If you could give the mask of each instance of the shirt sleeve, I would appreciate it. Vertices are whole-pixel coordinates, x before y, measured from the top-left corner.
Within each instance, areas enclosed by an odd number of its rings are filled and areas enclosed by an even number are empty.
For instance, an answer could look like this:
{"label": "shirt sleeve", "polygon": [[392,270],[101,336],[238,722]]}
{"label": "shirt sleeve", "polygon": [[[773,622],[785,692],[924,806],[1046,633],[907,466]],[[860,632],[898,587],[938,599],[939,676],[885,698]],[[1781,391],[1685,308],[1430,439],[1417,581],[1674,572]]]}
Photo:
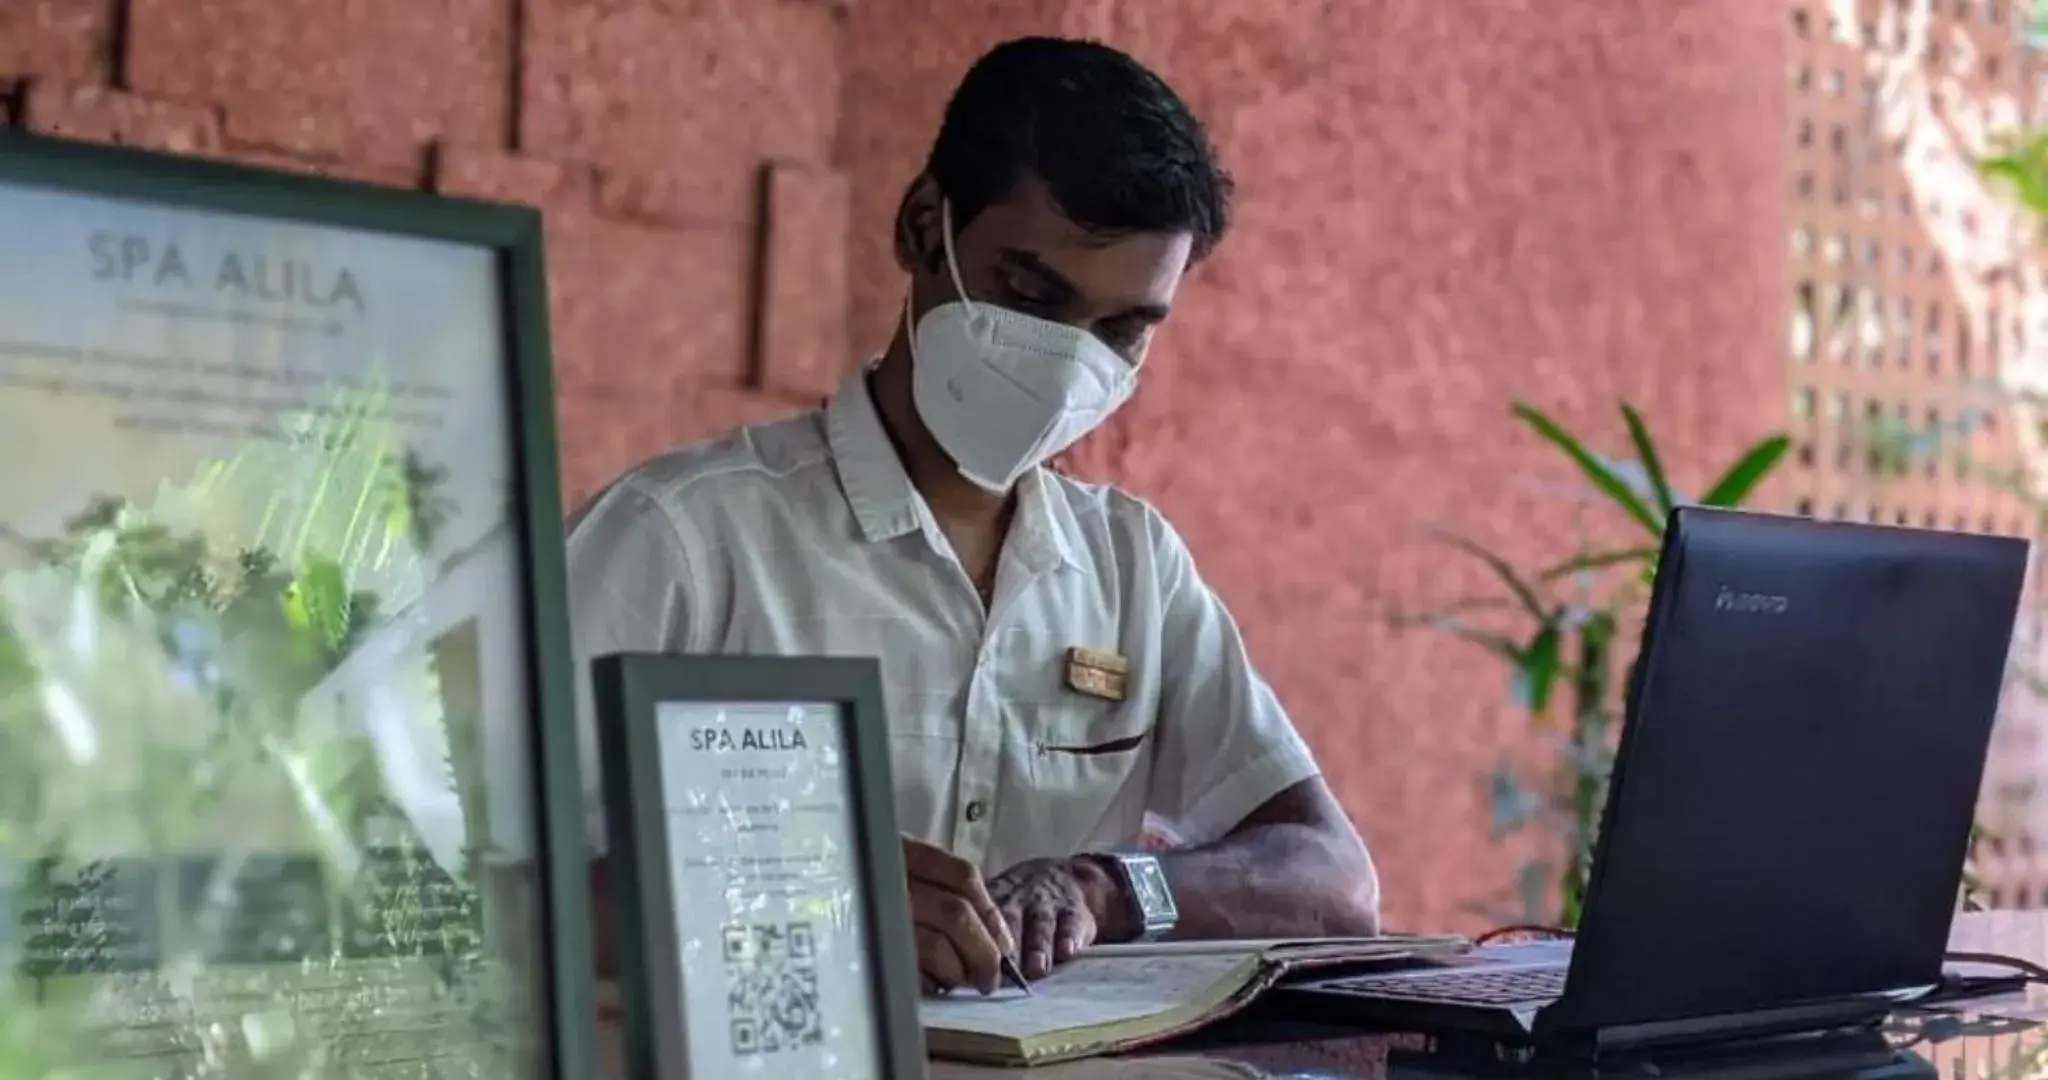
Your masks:
{"label": "shirt sleeve", "polygon": [[1147,508],[1161,593],[1162,637],[1161,697],[1152,786],[1147,808],[1180,843],[1201,844],[1224,837],[1267,800],[1295,784],[1320,775],[1317,764],[1270,687],[1253,668],[1240,630],[1218,596],[1203,582],[1183,541],[1163,517]]}
{"label": "shirt sleeve", "polygon": [[591,658],[617,652],[658,652],[687,650],[690,642],[692,598],[699,594],[680,521],[627,479],[606,490],[572,522],[567,542],[567,588],[575,672],[580,759],[588,841],[595,857],[608,851],[598,733],[590,675]]}

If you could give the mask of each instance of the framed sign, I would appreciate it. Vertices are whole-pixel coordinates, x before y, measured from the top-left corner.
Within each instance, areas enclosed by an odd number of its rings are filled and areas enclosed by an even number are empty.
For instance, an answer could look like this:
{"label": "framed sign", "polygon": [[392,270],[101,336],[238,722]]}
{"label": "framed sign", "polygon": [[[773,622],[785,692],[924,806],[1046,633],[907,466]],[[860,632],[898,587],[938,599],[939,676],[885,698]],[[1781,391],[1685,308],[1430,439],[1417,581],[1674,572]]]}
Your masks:
{"label": "framed sign", "polygon": [[593,674],[618,910],[627,1060],[633,1077],[804,1077],[813,1080],[893,1080],[924,1075],[924,1053],[917,1009],[919,990],[900,837],[896,825],[878,664],[873,659],[620,654],[596,659]]}
{"label": "framed sign", "polygon": [[141,1075],[378,1075],[588,1076],[596,1063],[584,845],[567,628],[541,228],[537,212],[7,133],[0,140],[0,503],[0,1016],[34,1016],[32,1045],[0,1045],[6,1060],[99,1076],[110,1060]]}

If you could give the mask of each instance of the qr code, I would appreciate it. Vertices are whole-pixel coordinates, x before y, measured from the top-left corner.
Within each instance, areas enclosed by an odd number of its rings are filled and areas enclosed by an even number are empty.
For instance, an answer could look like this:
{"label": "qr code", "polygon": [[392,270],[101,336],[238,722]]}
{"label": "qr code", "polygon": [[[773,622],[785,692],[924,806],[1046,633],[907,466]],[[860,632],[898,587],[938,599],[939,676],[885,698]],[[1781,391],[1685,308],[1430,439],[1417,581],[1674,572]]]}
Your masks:
{"label": "qr code", "polygon": [[723,950],[727,975],[730,1048],[735,1057],[773,1054],[823,1042],[816,951],[811,923],[805,921],[782,924],[734,925],[723,931]]}

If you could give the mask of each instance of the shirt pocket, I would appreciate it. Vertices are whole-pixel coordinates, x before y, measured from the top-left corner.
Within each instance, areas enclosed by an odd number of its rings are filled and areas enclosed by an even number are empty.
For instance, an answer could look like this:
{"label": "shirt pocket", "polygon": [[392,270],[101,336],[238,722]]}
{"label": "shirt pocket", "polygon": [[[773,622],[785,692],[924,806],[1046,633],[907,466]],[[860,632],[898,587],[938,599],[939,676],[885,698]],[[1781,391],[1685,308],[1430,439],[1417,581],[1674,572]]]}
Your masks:
{"label": "shirt pocket", "polygon": [[[1042,706],[1039,721],[1031,726],[1029,753],[1034,790],[1031,797],[1047,816],[1060,844],[1076,848],[1094,841],[1124,840],[1122,824],[1111,820],[1124,793],[1134,788],[1142,790],[1149,772],[1155,729],[1153,714],[1134,701],[1114,702],[1070,692]],[[1107,826],[1116,836],[1097,836]],[[1142,797],[1131,804],[1142,807]]]}

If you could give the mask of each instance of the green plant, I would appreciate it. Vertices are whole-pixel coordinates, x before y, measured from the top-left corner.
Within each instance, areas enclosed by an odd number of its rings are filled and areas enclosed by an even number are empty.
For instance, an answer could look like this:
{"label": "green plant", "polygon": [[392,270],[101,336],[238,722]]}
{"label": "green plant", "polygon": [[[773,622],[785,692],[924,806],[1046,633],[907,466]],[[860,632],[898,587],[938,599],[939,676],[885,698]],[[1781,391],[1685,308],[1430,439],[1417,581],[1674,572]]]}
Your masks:
{"label": "green plant", "polygon": [[2005,186],[2025,209],[2037,218],[2048,217],[2048,129],[2038,129],[2002,140],[1999,152],[1988,156],[1978,162],[1978,173],[1988,181]]}
{"label": "green plant", "polygon": [[[1552,830],[1565,845],[1562,867],[1532,861],[1523,873],[1523,920],[1550,921],[1542,910],[1555,895],[1560,926],[1576,926],[1606,795],[1622,676],[1630,666],[1618,655],[1633,639],[1624,629],[1654,577],[1665,523],[1672,509],[1688,501],[1674,488],[1651,434],[1634,407],[1620,406],[1633,456],[1625,461],[1604,457],[1534,406],[1518,402],[1513,416],[1569,461],[1637,541],[1596,548],[1581,542],[1578,551],[1554,564],[1528,572],[1475,541],[1444,532],[1441,539],[1487,566],[1502,592],[1463,600],[1423,615],[1401,617],[1400,625],[1432,628],[1479,646],[1509,666],[1516,705],[1527,712],[1538,731],[1559,743],[1553,766],[1532,780],[1514,762],[1503,763],[1489,779],[1496,839],[1535,824]],[[1710,506],[1741,506],[1777,465],[1790,443],[1785,435],[1773,435],[1748,448],[1697,501]]]}

